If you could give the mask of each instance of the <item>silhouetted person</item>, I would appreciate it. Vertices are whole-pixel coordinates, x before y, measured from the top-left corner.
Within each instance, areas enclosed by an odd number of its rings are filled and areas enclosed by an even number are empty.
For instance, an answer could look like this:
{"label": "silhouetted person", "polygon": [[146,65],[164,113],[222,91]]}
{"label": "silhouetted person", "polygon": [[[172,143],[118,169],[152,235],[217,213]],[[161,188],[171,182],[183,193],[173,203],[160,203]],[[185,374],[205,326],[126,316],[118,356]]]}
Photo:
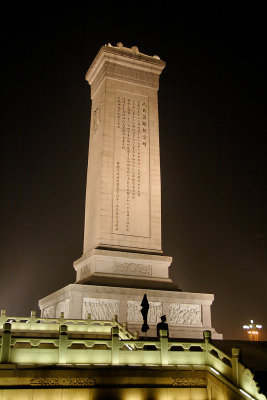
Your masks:
{"label": "silhouetted person", "polygon": [[150,329],[147,323],[147,316],[149,308],[149,305],[148,300],[146,294],[145,294],[142,301],[141,306],[142,307],[141,311],[143,318],[143,322],[144,320],[141,330],[142,332],[146,333],[148,329]]}
{"label": "silhouetted person", "polygon": [[166,315],[164,315],[160,317],[161,319],[161,323],[160,321],[157,325],[157,336],[160,337],[160,332],[158,331],[162,330],[166,330],[167,332],[167,337],[169,337],[168,324],[166,322]]}

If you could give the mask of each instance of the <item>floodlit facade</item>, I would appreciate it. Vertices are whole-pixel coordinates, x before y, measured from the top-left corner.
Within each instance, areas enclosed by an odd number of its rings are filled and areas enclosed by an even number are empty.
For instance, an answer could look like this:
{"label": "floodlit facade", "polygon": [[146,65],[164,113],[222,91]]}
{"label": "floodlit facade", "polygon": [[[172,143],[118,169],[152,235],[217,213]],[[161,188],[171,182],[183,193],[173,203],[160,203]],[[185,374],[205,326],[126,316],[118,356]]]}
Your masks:
{"label": "floodlit facade", "polygon": [[213,338],[221,339],[222,335],[212,327],[211,306],[214,300],[214,294],[182,292],[169,276],[169,268],[172,262],[172,258],[163,254],[161,239],[161,193],[158,100],[159,80],[166,63],[157,56],[151,56],[141,53],[136,46],[128,48],[119,43],[115,46],[109,44],[101,47],[86,74],[86,78],[91,88],[91,119],[85,209],[83,255],[73,263],[76,274],[76,281],[39,300],[39,305],[42,317],[55,318],[64,312],[65,317],[75,319],[86,319],[89,312],[94,320],[109,320],[116,314],[120,323],[127,322],[130,331],[141,330],[142,318],[140,311],[140,304],[146,292],[150,306],[148,316],[149,336],[156,336],[156,326],[162,315],[166,315],[169,326],[170,337],[202,338],[204,330],[211,330]]}
{"label": "floodlit facade", "polygon": [[210,331],[205,331],[203,340],[191,340],[168,339],[166,331],[161,331],[160,338],[152,339],[139,338],[137,331],[134,336],[127,329],[127,324],[119,324],[115,315],[113,321],[96,321],[89,318],[85,320],[76,320],[64,319],[63,314],[59,319],[37,318],[34,312],[31,317],[25,318],[9,317],[3,310],[0,319],[1,342],[0,359],[0,399],[77,399],[81,400],[104,399],[141,400],[150,399],[166,400],[175,399],[212,399],[217,400],[244,399],[267,400],[264,395],[260,394],[252,373],[239,362],[239,349],[232,348],[232,354],[226,354],[212,343]]}
{"label": "floodlit facade", "polygon": [[[211,305],[214,299],[213,294],[182,292],[169,277],[169,267],[173,259],[163,255],[161,244],[161,198],[157,92],[159,87],[159,77],[166,64],[156,56],[148,56],[139,52],[138,47],[126,48],[120,43],[116,46],[102,46],[86,76],[91,88],[92,108],[85,213],[84,251],[81,258],[74,263],[77,281],[39,300],[41,318],[32,312],[31,317],[9,317],[2,309],[0,320],[0,400],[14,399],[87,400],[111,399],[130,400],[233,400],[237,399],[266,400],[265,396],[260,393],[251,371],[239,361],[239,348],[232,348],[230,355],[212,341],[223,337],[211,326]],[[139,307],[145,293],[149,301],[147,320],[150,328],[146,337],[138,337],[143,322]],[[169,325],[169,332],[162,330],[157,338],[157,324],[163,314]]]}

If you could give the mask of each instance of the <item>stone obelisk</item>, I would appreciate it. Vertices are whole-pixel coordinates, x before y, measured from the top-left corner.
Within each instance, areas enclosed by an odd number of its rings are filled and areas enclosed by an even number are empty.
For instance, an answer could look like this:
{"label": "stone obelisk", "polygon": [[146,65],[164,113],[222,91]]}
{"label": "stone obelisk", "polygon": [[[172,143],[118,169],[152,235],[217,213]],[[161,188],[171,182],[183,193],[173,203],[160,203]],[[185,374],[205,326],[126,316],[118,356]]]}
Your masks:
{"label": "stone obelisk", "polygon": [[86,197],[84,237],[84,250],[82,258],[73,264],[77,273],[77,283],[113,283],[136,287],[143,286],[146,280],[146,287],[169,288],[171,281],[168,276],[168,269],[172,258],[162,256],[161,235],[161,198],[158,111],[158,99],[159,77],[166,64],[156,56],[152,57],[140,53],[137,47],[129,49],[119,44],[115,48],[110,45],[101,48],[85,77],[91,86],[92,107]]}
{"label": "stone obelisk", "polygon": [[159,77],[166,64],[157,56],[150,56],[140,53],[137,47],[126,48],[119,42],[117,46],[106,45],[101,47],[86,75],[91,88],[92,105],[86,195],[83,256],[73,264],[76,271],[76,283],[67,286],[47,296],[39,301],[42,316],[51,318],[60,316],[63,311],[65,318],[85,319],[89,316],[95,320],[112,320],[116,314],[120,323],[127,322],[130,331],[140,330],[143,321],[140,309],[140,305],[145,292],[149,301],[148,321],[150,328],[147,335],[156,336],[156,325],[162,315],[166,315],[169,326],[170,336],[189,338],[203,338],[203,330],[210,329],[214,338],[222,337],[211,326],[211,316],[210,307],[215,297],[211,294],[181,292],[169,277],[169,267],[173,259],[163,255],[161,241],[161,194],[159,140],[158,105]]}

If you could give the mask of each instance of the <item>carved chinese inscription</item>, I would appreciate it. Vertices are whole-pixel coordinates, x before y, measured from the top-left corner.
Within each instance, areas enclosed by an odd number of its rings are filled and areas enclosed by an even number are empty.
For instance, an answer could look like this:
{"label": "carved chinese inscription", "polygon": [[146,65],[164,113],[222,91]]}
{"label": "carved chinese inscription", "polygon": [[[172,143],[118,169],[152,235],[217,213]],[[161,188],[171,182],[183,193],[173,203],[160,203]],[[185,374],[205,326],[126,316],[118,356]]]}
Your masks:
{"label": "carved chinese inscription", "polygon": [[91,131],[94,136],[96,134],[101,122],[102,105],[101,101],[99,104],[92,113]]}
{"label": "carved chinese inscription", "polygon": [[120,91],[117,90],[115,108],[115,143],[114,166],[113,210],[113,233],[145,237],[149,237],[150,231],[149,204],[149,147],[148,98]]}

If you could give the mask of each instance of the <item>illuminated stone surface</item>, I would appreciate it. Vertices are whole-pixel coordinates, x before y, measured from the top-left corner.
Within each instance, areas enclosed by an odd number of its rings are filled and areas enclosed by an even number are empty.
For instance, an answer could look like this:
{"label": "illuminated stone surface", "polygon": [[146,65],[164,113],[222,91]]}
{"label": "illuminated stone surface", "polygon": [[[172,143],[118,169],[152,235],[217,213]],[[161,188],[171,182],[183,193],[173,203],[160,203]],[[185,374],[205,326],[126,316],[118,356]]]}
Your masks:
{"label": "illuminated stone surface", "polygon": [[[88,313],[91,314],[92,319],[110,320],[116,314],[120,323],[127,322],[129,329],[133,332],[137,330],[140,332],[142,324],[141,306],[140,306],[144,293],[144,289],[136,288],[128,288],[105,286],[72,284],[67,286],[39,301],[42,316],[53,318],[60,316],[60,311],[64,311],[65,318],[87,318]],[[214,296],[210,294],[203,294],[182,292],[145,289],[150,306],[148,315],[149,327],[148,336],[156,336],[156,325],[160,320],[160,315],[165,314],[169,323],[170,333],[170,337],[191,338],[202,338],[204,330],[211,330],[213,338],[221,339],[221,335],[216,332],[211,326],[210,309]],[[67,307],[63,310],[62,305]]]}
{"label": "illuminated stone surface", "polygon": [[97,247],[131,249],[161,253],[161,203],[158,116],[158,105],[157,92],[159,84],[159,76],[165,65],[163,61],[123,47],[104,46],[100,50],[87,73],[86,78],[91,86],[92,109],[91,122],[85,216],[84,249],[84,254]]}
{"label": "illuminated stone surface", "polygon": [[257,400],[266,400],[265,396],[261,394],[251,371],[239,362],[239,350],[234,347],[229,355],[217,347],[210,339],[211,333],[206,331],[203,338],[197,341],[180,341],[168,338],[165,331],[161,331],[160,338],[150,341],[135,338],[125,327],[114,321],[73,320],[61,318],[38,318],[34,315],[26,318],[9,317],[4,313],[0,315],[0,399],[89,399],[138,399],[142,400],[149,399],[228,400],[250,398]]}
{"label": "illuminated stone surface", "polygon": [[145,292],[150,303],[148,317],[149,327],[148,336],[156,336],[156,326],[162,314],[166,314],[171,337],[202,338],[203,330],[209,329],[212,333],[213,338],[222,338],[211,326],[210,308],[214,298],[213,294],[182,293],[169,277],[169,268],[173,258],[162,255],[161,234],[161,199],[158,100],[159,77],[166,64],[156,56],[152,57],[141,53],[136,47],[129,49],[120,44],[115,47],[108,45],[101,48],[85,76],[91,87],[92,105],[86,195],[83,256],[73,263],[76,273],[76,284],[69,285],[39,301],[42,316],[59,317],[62,311],[67,318],[86,318],[89,313],[96,319],[110,319],[117,313],[119,322],[127,322],[130,329],[140,331],[142,323],[140,304]]}
{"label": "illuminated stone surface", "polygon": [[138,278],[146,277],[149,282],[158,282],[158,289],[164,284],[171,284],[168,273],[172,258],[162,256],[161,235],[161,200],[158,113],[158,98],[159,76],[166,64],[159,59],[142,54],[138,51],[120,46],[103,46],[100,50],[87,73],[86,78],[91,86],[92,106],[86,195],[83,256],[73,264],[77,274],[76,283],[83,283],[94,280],[94,283],[102,283],[102,278],[114,277],[129,280],[135,278],[135,283],[138,287]]}

